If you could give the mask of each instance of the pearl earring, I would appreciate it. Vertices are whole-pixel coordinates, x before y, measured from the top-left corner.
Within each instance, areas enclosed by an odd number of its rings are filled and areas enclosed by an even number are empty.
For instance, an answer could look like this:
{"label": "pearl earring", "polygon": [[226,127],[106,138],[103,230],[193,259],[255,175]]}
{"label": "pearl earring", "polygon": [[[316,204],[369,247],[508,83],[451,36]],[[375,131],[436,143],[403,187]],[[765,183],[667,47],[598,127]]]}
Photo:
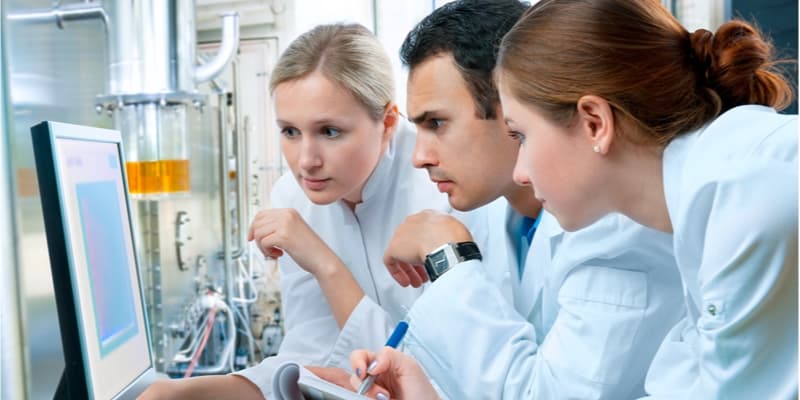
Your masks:
{"label": "pearl earring", "polygon": [[600,146],[598,145],[594,145],[593,147],[593,151],[596,153],[600,153]]}

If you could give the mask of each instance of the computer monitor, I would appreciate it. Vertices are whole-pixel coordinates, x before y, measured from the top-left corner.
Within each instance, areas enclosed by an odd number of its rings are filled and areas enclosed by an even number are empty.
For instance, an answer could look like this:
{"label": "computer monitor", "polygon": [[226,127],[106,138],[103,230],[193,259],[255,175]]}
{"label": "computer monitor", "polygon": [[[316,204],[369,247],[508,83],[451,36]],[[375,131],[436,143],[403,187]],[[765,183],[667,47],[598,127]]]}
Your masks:
{"label": "computer monitor", "polygon": [[65,362],[65,369],[55,399],[134,399],[155,379],[155,373],[132,228],[121,139],[118,131],[46,121],[31,128],[35,159]]}

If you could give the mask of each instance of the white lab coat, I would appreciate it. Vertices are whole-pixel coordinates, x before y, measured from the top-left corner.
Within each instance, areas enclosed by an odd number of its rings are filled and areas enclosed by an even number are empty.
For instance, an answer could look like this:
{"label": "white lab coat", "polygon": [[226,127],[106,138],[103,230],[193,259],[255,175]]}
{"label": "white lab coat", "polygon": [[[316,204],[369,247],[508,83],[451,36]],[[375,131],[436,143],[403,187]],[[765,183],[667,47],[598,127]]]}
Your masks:
{"label": "white lab coat", "polygon": [[405,316],[407,310],[422,292],[422,288],[403,288],[391,277],[382,261],[383,254],[397,226],[409,215],[424,209],[435,209],[445,212],[451,211],[448,201],[429,180],[426,171],[412,167],[411,157],[415,142],[415,133],[411,124],[402,121],[387,150],[365,186],[361,202],[355,209],[355,214],[342,202],[323,206],[315,205],[309,201],[290,172],[282,176],[272,191],[272,206],[276,208],[293,207],[344,262],[366,294],[353,311],[344,327],[340,330],[322,290],[313,276],[301,268],[289,257],[280,257],[281,296],[284,319],[285,335],[277,356],[265,359],[259,365],[238,373],[256,383],[268,399],[271,391],[270,380],[274,369],[282,362],[288,360],[296,361],[303,365],[350,368],[349,354],[357,348],[378,349],[382,347],[397,322]]}
{"label": "white lab coat", "polygon": [[503,199],[478,210],[467,222],[485,257],[483,261],[467,261],[447,272],[420,297],[410,311],[406,348],[419,362],[444,396],[454,399],[631,399],[642,395],[645,373],[663,337],[682,315],[680,279],[672,256],[670,235],[646,228],[620,215],[610,215],[581,231],[569,233],[562,230],[553,216],[545,212],[535,233],[521,281],[517,277],[517,253],[502,221],[509,221],[512,210]]}
{"label": "white lab coat", "polygon": [[798,205],[797,116],[780,115],[764,106],[741,106],[727,112],[700,131],[680,137],[667,146],[663,160],[664,189],[674,234],[674,250],[685,287],[686,318],[668,334],[648,373],[646,389],[655,399],[796,399],[798,395],[798,275]]}

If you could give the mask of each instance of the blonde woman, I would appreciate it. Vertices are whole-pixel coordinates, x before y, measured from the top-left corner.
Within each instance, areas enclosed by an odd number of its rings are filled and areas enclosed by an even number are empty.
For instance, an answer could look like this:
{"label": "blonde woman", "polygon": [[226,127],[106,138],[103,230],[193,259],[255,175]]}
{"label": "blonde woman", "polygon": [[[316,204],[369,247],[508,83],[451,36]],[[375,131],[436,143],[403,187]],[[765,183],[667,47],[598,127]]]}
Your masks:
{"label": "blonde woman", "polygon": [[[265,256],[278,257],[286,334],[277,356],[266,359],[257,366],[231,375],[158,382],[142,398],[215,398],[259,399],[271,397],[271,377],[275,368],[286,359],[308,366],[349,368],[349,353],[356,348],[380,348],[393,327],[420,294],[422,289],[403,288],[395,284],[382,262],[383,253],[396,227],[409,215],[426,208],[449,210],[447,199],[428,180],[424,171],[413,168],[411,160],[416,135],[404,121],[392,99],[394,90],[389,59],[374,36],[362,25],[321,25],[298,37],[282,55],[272,74],[270,88],[273,93],[277,123],[281,131],[281,148],[291,170],[276,183],[271,195],[273,208],[261,211],[252,222],[249,235]],[[330,380],[346,385],[349,379],[344,370],[339,370],[342,376],[325,376]]]}

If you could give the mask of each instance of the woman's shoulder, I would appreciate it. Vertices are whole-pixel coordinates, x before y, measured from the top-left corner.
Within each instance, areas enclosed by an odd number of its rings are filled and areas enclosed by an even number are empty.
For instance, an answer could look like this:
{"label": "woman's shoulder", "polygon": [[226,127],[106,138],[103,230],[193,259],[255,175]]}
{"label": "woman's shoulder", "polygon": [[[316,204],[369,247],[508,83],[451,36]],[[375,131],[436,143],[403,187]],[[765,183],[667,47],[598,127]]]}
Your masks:
{"label": "woman's shoulder", "polygon": [[[675,179],[667,179],[666,186],[678,184],[680,193],[684,196],[724,183],[730,184],[745,183],[761,177],[776,166],[786,168],[797,163],[797,115],[780,115],[773,109],[763,106],[749,105],[737,107],[726,112],[701,130],[677,139],[669,145],[665,153],[665,177],[675,174]],[[667,187],[667,191],[676,189]]]}
{"label": "woman's shoulder", "polygon": [[668,234],[642,225],[626,216],[619,213],[611,213],[580,230],[569,232],[563,232],[563,236],[558,247],[559,259],[569,265],[597,264],[633,270],[650,270],[654,268],[674,267],[674,259],[672,253],[672,236]]}
{"label": "woman's shoulder", "polygon": [[796,158],[797,150],[797,115],[786,115],[777,113],[774,109],[768,107],[756,105],[747,105],[733,108],[720,116],[699,133],[696,143],[688,161],[696,163],[711,162],[722,164],[729,162],[741,164],[751,158],[761,159],[765,158],[786,159]]}
{"label": "woman's shoulder", "polygon": [[673,186],[664,188],[673,196],[667,196],[673,219],[673,226],[678,232],[682,229],[698,230],[695,234],[702,236],[708,223],[720,224],[720,220],[727,218],[749,226],[753,229],[768,228],[772,221],[782,219],[796,207],[797,183],[797,115],[782,115],[767,107],[755,106],[743,106],[728,111],[702,131],[687,151],[685,162],[681,165],[680,178]]}

